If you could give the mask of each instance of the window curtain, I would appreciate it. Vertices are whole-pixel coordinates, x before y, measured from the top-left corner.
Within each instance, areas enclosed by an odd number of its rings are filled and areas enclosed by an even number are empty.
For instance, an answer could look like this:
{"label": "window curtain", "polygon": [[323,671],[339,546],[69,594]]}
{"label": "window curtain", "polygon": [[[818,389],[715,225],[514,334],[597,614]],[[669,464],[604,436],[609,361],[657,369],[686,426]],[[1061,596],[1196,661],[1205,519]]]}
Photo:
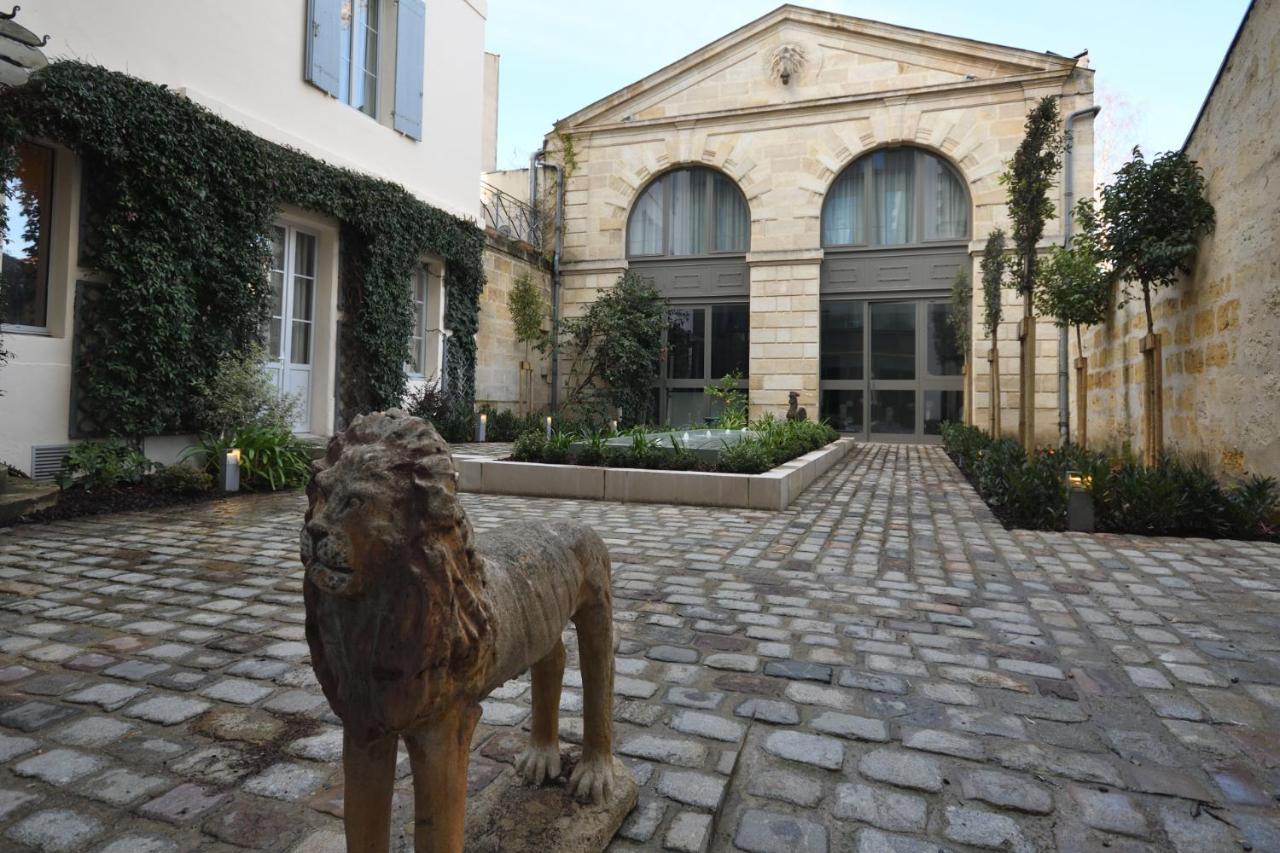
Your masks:
{"label": "window curtain", "polygon": [[913,192],[915,151],[911,150],[880,151],[872,155],[873,189],[876,208],[875,221],[877,245],[894,245],[913,242],[914,206]]}
{"label": "window curtain", "polygon": [[749,214],[746,201],[733,182],[718,173],[713,176],[714,195],[715,252],[746,252],[749,244]]}
{"label": "window curtain", "polygon": [[864,242],[862,234],[862,213],[864,178],[864,167],[861,162],[846,170],[837,180],[829,191],[823,217],[823,245],[850,245]]}
{"label": "window curtain", "polygon": [[630,220],[629,231],[629,254],[634,255],[658,255],[663,253],[662,234],[663,217],[662,212],[662,181],[654,181],[637,201]]}
{"label": "window curtain", "polygon": [[939,159],[929,156],[928,180],[925,189],[925,200],[929,221],[927,231],[928,239],[963,239],[968,233],[968,198],[962,183],[949,167]]}
{"label": "window curtain", "polygon": [[672,173],[667,179],[671,182],[672,255],[685,256],[705,253],[707,249],[706,232],[709,184],[706,172],[695,172],[688,169]]}

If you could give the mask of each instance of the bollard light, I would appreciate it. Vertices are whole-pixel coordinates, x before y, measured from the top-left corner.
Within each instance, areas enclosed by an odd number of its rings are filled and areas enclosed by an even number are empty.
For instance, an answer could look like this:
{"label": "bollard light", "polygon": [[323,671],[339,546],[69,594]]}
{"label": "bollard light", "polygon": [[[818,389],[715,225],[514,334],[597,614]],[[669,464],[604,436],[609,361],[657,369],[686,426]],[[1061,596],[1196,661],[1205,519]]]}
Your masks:
{"label": "bollard light", "polygon": [[547,441],[552,438],[552,416],[546,416],[546,424],[545,428]]}
{"label": "bollard light", "polygon": [[1090,490],[1092,481],[1089,476],[1076,471],[1067,471],[1065,475],[1067,490],[1066,530],[1080,532],[1093,532],[1095,527],[1093,499]]}
{"label": "bollard light", "polygon": [[225,492],[238,492],[240,485],[240,465],[241,451],[237,448],[233,448],[226,451],[219,467],[218,482],[219,488]]}
{"label": "bollard light", "polygon": [[618,432],[619,421],[615,419],[611,421],[611,427],[612,433],[616,435]]}
{"label": "bollard light", "polygon": [[487,421],[487,413],[480,413],[479,416],[476,431],[476,441],[482,443],[486,441]]}

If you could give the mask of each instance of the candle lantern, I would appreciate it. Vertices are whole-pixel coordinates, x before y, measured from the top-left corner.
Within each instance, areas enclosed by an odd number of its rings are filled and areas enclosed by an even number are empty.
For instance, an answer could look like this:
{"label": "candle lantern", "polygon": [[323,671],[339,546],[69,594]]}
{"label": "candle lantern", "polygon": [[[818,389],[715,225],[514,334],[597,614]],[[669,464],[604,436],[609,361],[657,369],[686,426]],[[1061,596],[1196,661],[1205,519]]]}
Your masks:
{"label": "candle lantern", "polygon": [[1067,500],[1066,527],[1068,531],[1093,532],[1095,527],[1095,517],[1093,501],[1091,493],[1091,477],[1076,471],[1066,471]]}
{"label": "candle lantern", "polygon": [[218,477],[218,487],[225,492],[238,492],[240,485],[240,465],[241,451],[237,448],[233,448],[226,451],[219,466]]}
{"label": "candle lantern", "polygon": [[487,423],[487,413],[479,413],[476,431],[476,441],[482,443],[486,441]]}

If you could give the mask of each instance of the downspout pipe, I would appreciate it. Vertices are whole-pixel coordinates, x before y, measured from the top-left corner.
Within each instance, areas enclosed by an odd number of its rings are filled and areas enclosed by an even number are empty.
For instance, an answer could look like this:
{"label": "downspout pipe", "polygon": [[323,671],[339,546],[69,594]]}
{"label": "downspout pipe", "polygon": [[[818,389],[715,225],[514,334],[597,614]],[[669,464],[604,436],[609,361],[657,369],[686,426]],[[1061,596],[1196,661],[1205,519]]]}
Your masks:
{"label": "downspout pipe", "polygon": [[564,173],[561,165],[543,159],[546,153],[545,148],[541,148],[530,157],[530,204],[537,209],[537,194],[539,168],[551,169],[555,174],[556,196],[554,230],[554,247],[552,263],[552,282],[551,309],[552,315],[550,377],[550,408],[553,415],[558,415],[559,363],[558,341],[560,328],[560,295],[561,264],[563,245],[564,192]]}
{"label": "downspout pipe", "polygon": [[[1069,249],[1072,235],[1074,196],[1074,165],[1073,126],[1076,119],[1086,116],[1095,117],[1101,110],[1101,106],[1095,105],[1069,113],[1064,120],[1064,137],[1066,144],[1063,179],[1064,197],[1063,232],[1063,247]],[[1065,325],[1060,329],[1059,340],[1058,392],[1059,402],[1059,434],[1060,446],[1065,447],[1070,442],[1069,422],[1069,330]]]}

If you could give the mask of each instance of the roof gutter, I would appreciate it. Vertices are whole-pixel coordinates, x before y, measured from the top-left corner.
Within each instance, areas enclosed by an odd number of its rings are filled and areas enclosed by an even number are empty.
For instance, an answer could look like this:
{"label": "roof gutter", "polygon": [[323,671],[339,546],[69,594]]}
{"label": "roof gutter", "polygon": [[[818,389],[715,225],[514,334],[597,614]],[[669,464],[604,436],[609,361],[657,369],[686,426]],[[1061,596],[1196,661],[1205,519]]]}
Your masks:
{"label": "roof gutter", "polygon": [[[1069,113],[1064,120],[1064,136],[1066,143],[1063,180],[1064,198],[1063,231],[1063,247],[1069,249],[1072,237],[1074,190],[1073,183],[1074,173],[1073,127],[1075,120],[1086,116],[1095,117],[1102,107],[1095,105]],[[1062,326],[1059,333],[1058,362],[1058,384],[1059,438],[1060,446],[1065,447],[1070,443],[1069,420],[1069,335],[1067,327]]]}

